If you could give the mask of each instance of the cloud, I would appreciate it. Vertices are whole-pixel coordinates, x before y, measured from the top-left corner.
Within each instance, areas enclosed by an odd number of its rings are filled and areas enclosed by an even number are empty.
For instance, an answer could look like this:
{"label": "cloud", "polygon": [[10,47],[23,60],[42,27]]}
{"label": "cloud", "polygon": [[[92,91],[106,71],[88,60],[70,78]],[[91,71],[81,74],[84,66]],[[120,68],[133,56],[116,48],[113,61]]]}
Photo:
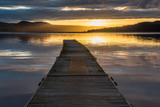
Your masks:
{"label": "cloud", "polygon": [[134,18],[160,18],[160,9],[159,11],[160,5],[160,1],[158,0],[140,0],[142,1],[136,0],[44,0],[15,0],[1,0],[0,3],[0,21],[4,21],[29,20],[47,20],[76,19],[113,19]]}
{"label": "cloud", "polygon": [[31,9],[31,7],[21,6],[13,6],[9,7],[0,7],[1,10],[12,10],[25,9]]}
{"label": "cloud", "polygon": [[132,0],[126,4],[129,4],[127,5],[133,6],[137,8],[141,8],[145,9],[150,8],[160,8],[160,1],[158,0],[140,0],[142,1],[138,0]]}

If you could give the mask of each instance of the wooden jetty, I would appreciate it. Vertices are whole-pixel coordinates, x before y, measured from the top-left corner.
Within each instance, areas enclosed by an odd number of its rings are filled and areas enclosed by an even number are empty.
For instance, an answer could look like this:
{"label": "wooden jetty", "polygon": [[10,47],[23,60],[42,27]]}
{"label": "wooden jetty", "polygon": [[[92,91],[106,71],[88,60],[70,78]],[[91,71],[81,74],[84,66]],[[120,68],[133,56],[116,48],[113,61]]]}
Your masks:
{"label": "wooden jetty", "polygon": [[63,47],[59,57],[58,56],[55,63],[53,66],[46,77],[41,83],[39,88],[35,94],[31,99],[27,105],[27,107],[130,107],[130,105],[119,91],[117,88],[116,83],[105,73],[101,67],[97,62],[95,57],[91,54],[87,48],[75,40],[64,40]]}

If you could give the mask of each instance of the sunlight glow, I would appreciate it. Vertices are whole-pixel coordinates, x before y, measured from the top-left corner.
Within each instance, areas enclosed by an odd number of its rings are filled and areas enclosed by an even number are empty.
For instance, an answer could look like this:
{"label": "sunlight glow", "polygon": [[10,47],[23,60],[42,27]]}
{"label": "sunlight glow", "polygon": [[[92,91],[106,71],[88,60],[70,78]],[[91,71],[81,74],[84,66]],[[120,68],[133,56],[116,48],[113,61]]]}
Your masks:
{"label": "sunlight glow", "polygon": [[113,8],[116,10],[125,10],[129,7],[125,6],[122,6],[124,7],[119,7]]}
{"label": "sunlight glow", "polygon": [[97,20],[91,20],[88,24],[88,25],[93,26],[106,26],[107,24],[108,23],[104,20],[100,20],[96,19]]}
{"label": "sunlight glow", "polygon": [[60,10],[65,11],[73,11],[84,10],[88,10],[85,8],[73,8],[65,7]]}
{"label": "sunlight glow", "polygon": [[76,8],[72,7],[74,8],[70,7],[65,7],[60,10],[62,11],[77,11],[90,10],[99,10],[101,9],[97,9],[85,8],[77,8],[79,7]]}
{"label": "sunlight glow", "polygon": [[[118,27],[127,25],[131,25],[146,21],[148,22],[152,22],[155,21],[160,20],[160,17],[159,19],[157,18],[141,18],[137,19],[92,19],[94,20],[88,19],[81,19],[65,20],[39,20],[38,21],[42,21],[50,23],[56,25],[69,25],[82,26],[86,26],[93,27],[89,29],[100,29],[99,27],[103,28],[106,27],[104,28],[109,27]],[[34,20],[36,21],[38,20],[36,20]],[[87,30],[89,30],[88,28]]]}
{"label": "sunlight glow", "polygon": [[13,6],[11,7],[0,7],[0,9],[7,10],[12,10],[25,9],[31,9],[31,7],[23,6]]}

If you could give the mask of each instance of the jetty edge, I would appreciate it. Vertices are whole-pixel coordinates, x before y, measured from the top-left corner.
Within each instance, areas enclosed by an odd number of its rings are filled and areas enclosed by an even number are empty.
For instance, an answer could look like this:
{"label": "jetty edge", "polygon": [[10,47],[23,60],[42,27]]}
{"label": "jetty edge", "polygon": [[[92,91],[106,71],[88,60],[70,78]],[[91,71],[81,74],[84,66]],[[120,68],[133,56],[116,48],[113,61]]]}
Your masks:
{"label": "jetty edge", "polygon": [[55,63],[54,64],[47,75],[39,84],[40,85],[36,92],[30,100],[26,106],[27,107],[132,107],[129,103],[118,89],[117,87],[117,83],[114,81],[112,77],[109,77],[109,75],[105,73],[103,69],[98,63],[95,58],[86,47],[77,41],[75,40],[64,40],[63,43],[63,48],[60,54],[56,59]]}

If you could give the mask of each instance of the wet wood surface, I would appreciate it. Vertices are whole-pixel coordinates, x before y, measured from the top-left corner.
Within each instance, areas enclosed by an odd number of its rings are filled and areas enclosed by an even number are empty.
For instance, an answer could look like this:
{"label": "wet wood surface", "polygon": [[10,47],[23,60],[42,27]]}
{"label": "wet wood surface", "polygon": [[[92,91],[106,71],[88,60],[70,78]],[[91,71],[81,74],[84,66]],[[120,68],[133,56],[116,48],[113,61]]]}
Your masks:
{"label": "wet wood surface", "polygon": [[95,57],[91,54],[87,48],[75,40],[64,40],[63,47],[59,57],[57,57],[57,59],[55,63],[42,83],[37,91],[28,104],[27,107],[130,107],[130,105],[119,91],[114,83],[97,62]]}

